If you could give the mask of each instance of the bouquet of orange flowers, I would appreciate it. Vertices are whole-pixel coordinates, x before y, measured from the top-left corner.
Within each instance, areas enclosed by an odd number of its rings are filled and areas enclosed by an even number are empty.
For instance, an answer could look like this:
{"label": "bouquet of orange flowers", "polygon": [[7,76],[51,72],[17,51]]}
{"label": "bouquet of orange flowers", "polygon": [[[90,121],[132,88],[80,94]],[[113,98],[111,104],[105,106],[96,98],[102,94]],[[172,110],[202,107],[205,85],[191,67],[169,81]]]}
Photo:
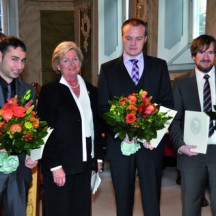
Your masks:
{"label": "bouquet of orange flowers", "polygon": [[[154,105],[156,104],[151,103],[152,97],[147,97],[148,93],[144,90],[140,90],[139,93],[133,93],[126,97],[115,98],[115,99],[109,102],[110,106],[110,110],[103,116],[107,124],[113,127],[115,133],[118,133],[118,137],[123,141],[128,135],[129,140],[137,140],[135,141],[144,140],[149,141],[157,137],[157,131],[164,128],[166,123],[172,117],[166,116],[167,113],[159,112],[159,105]],[[135,152],[140,148],[139,144],[135,143],[135,148]],[[131,145],[130,148],[134,146],[134,145]],[[124,148],[125,146],[120,147]]]}
{"label": "bouquet of orange flowers", "polygon": [[20,105],[18,105],[18,100],[16,95],[14,98],[8,99],[4,106],[0,110],[0,150],[5,149],[9,155],[12,153],[18,154],[24,151],[28,154],[30,154],[31,149],[39,148],[40,146],[44,144],[43,138],[47,135],[47,129],[48,127],[46,121],[40,121],[36,114],[34,110],[33,100],[29,100],[31,95],[30,89],[21,100]]}

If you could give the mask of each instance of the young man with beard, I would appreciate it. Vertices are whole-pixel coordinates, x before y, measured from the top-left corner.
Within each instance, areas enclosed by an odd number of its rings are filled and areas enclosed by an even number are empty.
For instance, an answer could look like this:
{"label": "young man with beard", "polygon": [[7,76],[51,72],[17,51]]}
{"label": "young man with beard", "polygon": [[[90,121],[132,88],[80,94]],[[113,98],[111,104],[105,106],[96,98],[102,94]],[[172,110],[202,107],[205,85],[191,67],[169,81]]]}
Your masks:
{"label": "young man with beard", "polygon": [[[216,132],[209,127],[209,134],[207,150],[207,154],[199,154],[192,151],[196,147],[196,143],[189,145],[183,141],[184,121],[185,110],[188,110],[201,112],[210,111],[216,103],[216,83],[216,70],[214,64],[216,52],[216,39],[209,35],[201,35],[192,41],[191,48],[191,54],[195,64],[194,70],[185,76],[182,77],[175,80],[173,92],[174,100],[174,109],[178,111],[171,128],[171,139],[178,153],[177,163],[177,167],[180,171],[181,175],[181,185],[183,204],[183,209],[182,216],[196,216],[201,215],[201,205],[203,194],[206,188],[206,184],[209,185],[211,204],[213,215],[216,215],[216,155]],[[206,95],[210,96],[206,100]],[[208,103],[209,110],[206,109]],[[208,93],[205,92],[208,88]],[[212,124],[215,124],[214,120]]]}

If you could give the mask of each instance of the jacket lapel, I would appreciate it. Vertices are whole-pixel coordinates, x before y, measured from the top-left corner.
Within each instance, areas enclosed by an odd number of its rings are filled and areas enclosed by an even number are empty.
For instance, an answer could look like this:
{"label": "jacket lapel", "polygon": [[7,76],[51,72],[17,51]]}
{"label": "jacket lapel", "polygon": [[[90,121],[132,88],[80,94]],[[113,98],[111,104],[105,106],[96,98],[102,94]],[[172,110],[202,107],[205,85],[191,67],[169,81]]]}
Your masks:
{"label": "jacket lapel", "polygon": [[5,101],[2,88],[0,84],[0,107],[3,107],[5,102]]}
{"label": "jacket lapel", "polygon": [[189,97],[188,99],[193,101],[194,102],[194,106],[198,109],[197,110],[201,111],[201,108],[199,96],[197,82],[195,72],[195,70],[194,70],[189,74],[190,84],[190,91],[188,93]]}

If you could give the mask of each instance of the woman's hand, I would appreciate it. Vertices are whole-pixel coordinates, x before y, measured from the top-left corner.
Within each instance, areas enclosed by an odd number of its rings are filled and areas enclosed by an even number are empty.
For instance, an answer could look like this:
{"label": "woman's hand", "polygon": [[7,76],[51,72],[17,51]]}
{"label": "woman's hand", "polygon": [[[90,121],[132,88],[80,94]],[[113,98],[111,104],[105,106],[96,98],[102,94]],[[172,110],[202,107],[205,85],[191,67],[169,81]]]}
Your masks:
{"label": "woman's hand", "polygon": [[98,168],[98,172],[102,172],[103,170],[103,162],[97,162]]}
{"label": "woman's hand", "polygon": [[64,168],[59,168],[59,169],[52,171],[54,183],[56,183],[59,187],[64,186],[65,182],[66,182],[66,178],[65,173],[63,169]]}

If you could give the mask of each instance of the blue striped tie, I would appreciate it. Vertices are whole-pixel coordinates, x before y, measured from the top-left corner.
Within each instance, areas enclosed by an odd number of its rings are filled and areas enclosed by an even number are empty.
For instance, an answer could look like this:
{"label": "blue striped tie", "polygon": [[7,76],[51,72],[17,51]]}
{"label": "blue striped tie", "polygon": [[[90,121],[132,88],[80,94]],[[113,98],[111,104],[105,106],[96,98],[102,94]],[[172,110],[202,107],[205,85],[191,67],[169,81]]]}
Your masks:
{"label": "blue striped tie", "polygon": [[[203,107],[205,112],[210,112],[212,111],[212,107],[211,92],[210,87],[209,80],[208,80],[210,76],[206,74],[203,78],[205,79],[203,94]],[[209,137],[214,133],[214,129],[213,120],[210,119],[209,128]]]}
{"label": "blue striped tie", "polygon": [[132,66],[132,78],[135,84],[137,84],[139,80],[139,69],[138,64],[137,66],[138,60],[136,59],[132,59],[129,61],[131,61],[133,65]]}

